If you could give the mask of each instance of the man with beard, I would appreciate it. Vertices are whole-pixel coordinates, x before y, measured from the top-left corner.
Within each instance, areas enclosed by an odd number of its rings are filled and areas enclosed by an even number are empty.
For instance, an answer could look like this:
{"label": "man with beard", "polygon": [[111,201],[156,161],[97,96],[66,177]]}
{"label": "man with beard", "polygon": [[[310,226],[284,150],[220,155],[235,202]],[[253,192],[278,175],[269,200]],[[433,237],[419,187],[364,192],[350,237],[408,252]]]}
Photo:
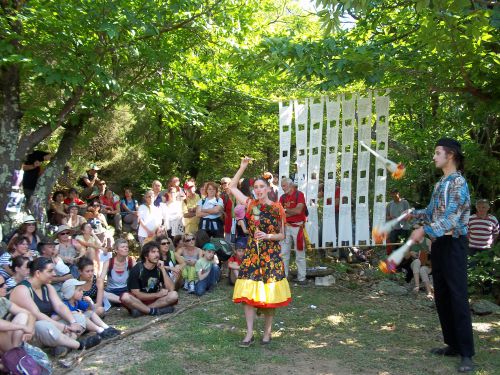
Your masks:
{"label": "man with beard", "polygon": [[130,294],[134,297],[132,301],[123,301],[124,306],[131,307],[130,312],[133,317],[137,317],[143,315],[161,315],[174,312],[174,306],[178,300],[178,296],[173,283],[166,273],[163,263],[160,259],[159,245],[155,242],[148,242],[142,248],[139,262],[131,269],[127,284]]}

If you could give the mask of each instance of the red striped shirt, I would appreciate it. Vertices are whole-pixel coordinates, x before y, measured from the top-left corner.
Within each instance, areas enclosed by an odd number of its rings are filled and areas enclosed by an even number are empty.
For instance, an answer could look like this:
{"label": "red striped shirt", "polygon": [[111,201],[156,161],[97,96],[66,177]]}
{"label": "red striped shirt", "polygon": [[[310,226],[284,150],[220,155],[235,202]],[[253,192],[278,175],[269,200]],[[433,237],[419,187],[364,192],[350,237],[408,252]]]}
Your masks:
{"label": "red striped shirt", "polygon": [[494,237],[499,234],[499,225],[498,221],[494,216],[490,215],[483,219],[479,217],[475,214],[470,217],[468,226],[469,240],[469,247],[474,248],[489,249],[493,243]]}

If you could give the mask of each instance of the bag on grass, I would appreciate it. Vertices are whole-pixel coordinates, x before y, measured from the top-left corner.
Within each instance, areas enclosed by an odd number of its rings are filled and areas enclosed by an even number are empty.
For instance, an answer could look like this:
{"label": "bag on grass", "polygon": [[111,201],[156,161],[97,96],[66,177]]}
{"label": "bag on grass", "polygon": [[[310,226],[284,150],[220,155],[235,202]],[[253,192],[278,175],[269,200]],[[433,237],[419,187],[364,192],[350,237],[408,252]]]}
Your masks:
{"label": "bag on grass", "polygon": [[43,375],[43,368],[28,354],[24,348],[18,347],[9,350],[2,355],[2,363],[4,367],[5,372],[12,375]]}

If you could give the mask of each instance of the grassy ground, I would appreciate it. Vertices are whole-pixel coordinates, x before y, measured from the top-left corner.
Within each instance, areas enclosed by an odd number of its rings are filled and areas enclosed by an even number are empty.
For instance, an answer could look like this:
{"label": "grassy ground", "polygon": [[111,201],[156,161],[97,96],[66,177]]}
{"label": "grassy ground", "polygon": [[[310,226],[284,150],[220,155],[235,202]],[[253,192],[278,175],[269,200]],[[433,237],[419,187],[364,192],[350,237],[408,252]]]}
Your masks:
{"label": "grassy ground", "polygon": [[[140,360],[121,369],[122,374],[235,374],[239,373],[316,374],[455,374],[458,358],[438,358],[427,355],[429,348],[442,345],[438,319],[434,308],[424,300],[410,295],[400,297],[378,296],[366,283],[344,282],[329,287],[293,286],[292,294],[293,302],[289,307],[278,310],[274,323],[273,341],[266,347],[257,344],[247,349],[239,349],[236,344],[243,338],[245,324],[241,306],[231,303],[231,288],[223,283],[216,290],[201,298],[205,300],[223,298],[221,302],[193,308],[161,325],[155,331],[136,339],[130,338]],[[476,374],[496,374],[500,368],[500,317],[491,315],[484,317],[474,317],[474,328],[478,370]],[[125,328],[133,322],[123,317],[118,326]],[[261,337],[262,321],[258,320],[257,329],[257,341]],[[185,301],[199,299],[193,296],[182,293],[181,298]]]}

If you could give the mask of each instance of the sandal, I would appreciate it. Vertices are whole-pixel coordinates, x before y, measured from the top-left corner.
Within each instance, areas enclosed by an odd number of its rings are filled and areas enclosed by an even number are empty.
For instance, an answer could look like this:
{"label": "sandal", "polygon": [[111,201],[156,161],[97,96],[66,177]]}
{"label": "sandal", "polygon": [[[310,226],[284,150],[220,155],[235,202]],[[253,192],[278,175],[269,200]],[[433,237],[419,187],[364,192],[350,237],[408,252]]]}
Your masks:
{"label": "sandal", "polygon": [[252,338],[248,341],[242,341],[237,345],[241,348],[247,348],[251,346],[254,342],[255,341],[253,335]]}
{"label": "sandal", "polygon": [[458,354],[458,352],[454,349],[448,346],[440,348],[434,348],[430,350],[430,352],[431,354],[447,356],[457,356]]}
{"label": "sandal", "polygon": [[418,286],[416,286],[413,288],[413,292],[418,294],[418,293],[420,289],[420,287]]}
{"label": "sandal", "polygon": [[272,339],[271,337],[267,340],[262,339],[260,342],[261,345],[266,345],[270,344],[270,343]]}
{"label": "sandal", "polygon": [[457,370],[462,373],[475,371],[474,370],[475,366],[474,365],[471,358],[469,357],[462,357],[461,362]]}
{"label": "sandal", "polygon": [[434,297],[433,293],[428,293],[426,296],[426,298],[430,301],[434,301]]}

